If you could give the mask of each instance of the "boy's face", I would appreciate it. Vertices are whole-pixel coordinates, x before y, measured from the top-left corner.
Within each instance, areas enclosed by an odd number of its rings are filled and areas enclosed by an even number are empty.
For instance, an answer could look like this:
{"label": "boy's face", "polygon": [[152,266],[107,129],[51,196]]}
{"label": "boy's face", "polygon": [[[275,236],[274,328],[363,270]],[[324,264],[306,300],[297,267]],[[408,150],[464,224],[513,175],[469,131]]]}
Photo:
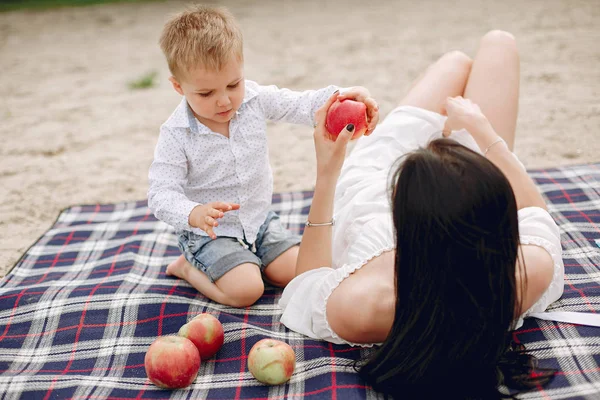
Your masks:
{"label": "boy's face", "polygon": [[233,56],[228,63],[219,71],[215,71],[199,68],[193,70],[180,80],[174,77],[169,78],[174,88],[180,94],[185,96],[188,103],[198,120],[209,127],[215,124],[224,124],[231,120],[242,103],[245,93],[245,88],[243,72],[243,62]]}

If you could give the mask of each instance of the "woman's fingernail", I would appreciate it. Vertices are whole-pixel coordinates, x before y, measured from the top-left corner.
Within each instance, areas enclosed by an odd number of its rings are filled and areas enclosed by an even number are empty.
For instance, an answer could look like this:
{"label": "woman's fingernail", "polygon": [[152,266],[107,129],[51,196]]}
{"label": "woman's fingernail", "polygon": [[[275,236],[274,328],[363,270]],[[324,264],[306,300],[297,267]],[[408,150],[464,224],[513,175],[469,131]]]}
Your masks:
{"label": "woman's fingernail", "polygon": [[332,93],[335,94],[339,93],[339,90],[336,90],[336,91]]}
{"label": "woman's fingernail", "polygon": [[347,125],[346,128],[349,132],[353,132],[353,131],[355,127],[353,126],[355,125],[351,123]]}

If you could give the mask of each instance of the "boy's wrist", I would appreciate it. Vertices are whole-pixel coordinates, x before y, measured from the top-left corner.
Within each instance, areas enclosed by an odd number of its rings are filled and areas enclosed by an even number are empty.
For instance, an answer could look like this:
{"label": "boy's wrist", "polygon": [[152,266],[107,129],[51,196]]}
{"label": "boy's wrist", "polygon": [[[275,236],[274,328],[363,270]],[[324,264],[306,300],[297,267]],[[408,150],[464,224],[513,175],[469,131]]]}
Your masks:
{"label": "boy's wrist", "polygon": [[199,227],[197,222],[199,217],[198,218],[198,214],[201,214],[201,209],[202,205],[200,204],[193,208],[188,217],[188,224],[192,227],[198,228]]}

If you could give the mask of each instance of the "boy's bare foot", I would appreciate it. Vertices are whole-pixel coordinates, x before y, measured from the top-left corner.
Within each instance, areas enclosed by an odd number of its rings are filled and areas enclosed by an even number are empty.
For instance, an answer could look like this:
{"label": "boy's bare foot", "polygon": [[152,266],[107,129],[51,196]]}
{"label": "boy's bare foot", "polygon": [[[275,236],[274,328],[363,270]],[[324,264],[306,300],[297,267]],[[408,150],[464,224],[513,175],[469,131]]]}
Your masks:
{"label": "boy's bare foot", "polygon": [[168,275],[170,275],[178,277],[182,279],[184,279],[185,272],[187,265],[187,261],[182,254],[181,256],[167,266],[166,273]]}
{"label": "boy's bare foot", "polygon": [[201,271],[190,264],[182,255],[167,266],[166,275],[175,276],[189,283],[201,293],[212,300],[222,304],[229,305],[226,298],[221,290]]}

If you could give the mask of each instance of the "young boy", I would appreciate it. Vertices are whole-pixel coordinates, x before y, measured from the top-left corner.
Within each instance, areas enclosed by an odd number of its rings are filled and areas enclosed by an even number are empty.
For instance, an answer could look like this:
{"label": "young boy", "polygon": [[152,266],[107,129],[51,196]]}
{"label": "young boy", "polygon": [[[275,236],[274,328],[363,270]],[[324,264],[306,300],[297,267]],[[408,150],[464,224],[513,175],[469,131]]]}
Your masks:
{"label": "young boy", "polygon": [[[264,287],[261,272],[270,283],[284,287],[294,276],[300,238],[283,228],[278,216],[270,210],[273,187],[272,171],[269,163],[265,120],[282,120],[293,123],[313,125],[315,112],[339,88],[331,86],[315,91],[296,92],[271,86],[262,86],[244,79],[242,35],[232,15],[226,9],[197,6],[176,16],[165,25],[160,40],[161,48],[165,55],[172,75],[170,80],[175,90],[184,97],[174,112],[162,126],[149,174],[148,204],[157,218],[173,226],[178,234],[183,255],[167,267],[167,273],[185,280],[210,299],[226,305],[244,307],[253,304],[263,293]],[[347,90],[341,98],[352,98],[367,104],[369,120],[368,135],[374,129],[378,119],[377,105],[365,88],[358,87]]]}

